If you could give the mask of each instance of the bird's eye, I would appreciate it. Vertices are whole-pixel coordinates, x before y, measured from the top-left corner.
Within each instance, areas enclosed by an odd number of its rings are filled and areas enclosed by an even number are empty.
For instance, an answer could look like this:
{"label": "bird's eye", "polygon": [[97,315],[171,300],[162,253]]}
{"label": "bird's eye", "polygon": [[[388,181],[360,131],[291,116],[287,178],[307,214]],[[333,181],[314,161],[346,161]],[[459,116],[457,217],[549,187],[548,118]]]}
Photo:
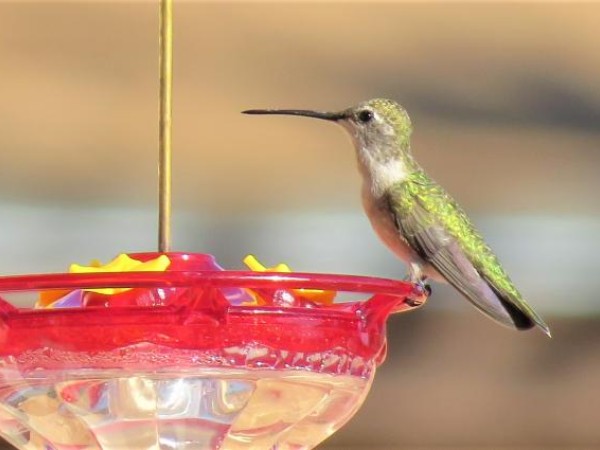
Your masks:
{"label": "bird's eye", "polygon": [[372,120],[374,116],[372,111],[368,110],[363,110],[359,112],[357,116],[358,120],[362,123],[367,123],[371,121]]}

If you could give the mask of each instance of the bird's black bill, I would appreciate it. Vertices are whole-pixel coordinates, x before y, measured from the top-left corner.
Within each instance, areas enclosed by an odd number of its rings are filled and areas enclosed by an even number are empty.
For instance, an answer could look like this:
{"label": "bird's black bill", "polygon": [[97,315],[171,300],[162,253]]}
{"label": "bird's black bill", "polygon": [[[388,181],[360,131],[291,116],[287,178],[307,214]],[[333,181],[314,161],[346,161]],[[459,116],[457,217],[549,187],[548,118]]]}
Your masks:
{"label": "bird's black bill", "polygon": [[277,109],[254,109],[242,111],[243,114],[260,115],[287,115],[302,116],[326,120],[333,121],[337,121],[345,118],[345,114],[337,112],[336,113],[326,112],[322,112],[307,110],[299,110]]}

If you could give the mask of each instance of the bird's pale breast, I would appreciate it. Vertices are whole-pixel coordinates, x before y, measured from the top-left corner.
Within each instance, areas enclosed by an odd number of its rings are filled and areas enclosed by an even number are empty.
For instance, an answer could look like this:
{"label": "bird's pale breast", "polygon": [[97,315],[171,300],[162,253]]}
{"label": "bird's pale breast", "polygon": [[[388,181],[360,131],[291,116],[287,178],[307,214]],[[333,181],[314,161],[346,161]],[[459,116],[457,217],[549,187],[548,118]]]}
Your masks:
{"label": "bird's pale breast", "polygon": [[372,227],[381,241],[399,258],[407,264],[416,263],[421,266],[424,274],[437,281],[447,282],[435,269],[425,262],[417,255],[403,238],[397,228],[394,215],[389,209],[388,204],[381,199],[375,198],[372,193],[368,182],[364,182],[362,189],[362,203]]}

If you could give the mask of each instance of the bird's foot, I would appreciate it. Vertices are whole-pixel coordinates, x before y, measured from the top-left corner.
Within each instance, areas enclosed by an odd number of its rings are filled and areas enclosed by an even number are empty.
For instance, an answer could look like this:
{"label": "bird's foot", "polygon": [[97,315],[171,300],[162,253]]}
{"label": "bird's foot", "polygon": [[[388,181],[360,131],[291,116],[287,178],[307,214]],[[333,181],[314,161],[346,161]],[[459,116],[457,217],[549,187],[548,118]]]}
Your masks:
{"label": "bird's foot", "polygon": [[426,282],[426,279],[423,279],[418,282],[414,283],[414,287],[412,293],[407,297],[406,302],[409,306],[414,307],[422,305],[428,298],[431,294],[432,290],[431,286]]}
{"label": "bird's foot", "polygon": [[407,298],[407,303],[411,306],[419,306],[423,304],[431,294],[432,290],[430,285],[427,282],[427,277],[423,272],[421,265],[413,262],[409,266],[409,280],[414,286],[413,291]]}

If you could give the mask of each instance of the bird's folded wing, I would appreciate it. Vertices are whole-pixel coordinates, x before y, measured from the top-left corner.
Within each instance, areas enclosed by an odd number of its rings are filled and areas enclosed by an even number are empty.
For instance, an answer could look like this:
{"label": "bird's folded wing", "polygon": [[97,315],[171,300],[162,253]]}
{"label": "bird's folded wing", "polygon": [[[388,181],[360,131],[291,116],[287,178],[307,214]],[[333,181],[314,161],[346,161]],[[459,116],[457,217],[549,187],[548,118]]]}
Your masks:
{"label": "bird's folded wing", "polygon": [[510,300],[501,296],[495,286],[478,271],[469,255],[463,250],[457,238],[451,235],[440,221],[427,209],[427,205],[418,198],[414,198],[410,208],[405,208],[402,215],[396,215],[395,221],[400,233],[421,258],[432,266],[453,286],[458,290],[475,306],[481,311],[507,326],[521,328],[528,328],[532,325],[530,320]]}

